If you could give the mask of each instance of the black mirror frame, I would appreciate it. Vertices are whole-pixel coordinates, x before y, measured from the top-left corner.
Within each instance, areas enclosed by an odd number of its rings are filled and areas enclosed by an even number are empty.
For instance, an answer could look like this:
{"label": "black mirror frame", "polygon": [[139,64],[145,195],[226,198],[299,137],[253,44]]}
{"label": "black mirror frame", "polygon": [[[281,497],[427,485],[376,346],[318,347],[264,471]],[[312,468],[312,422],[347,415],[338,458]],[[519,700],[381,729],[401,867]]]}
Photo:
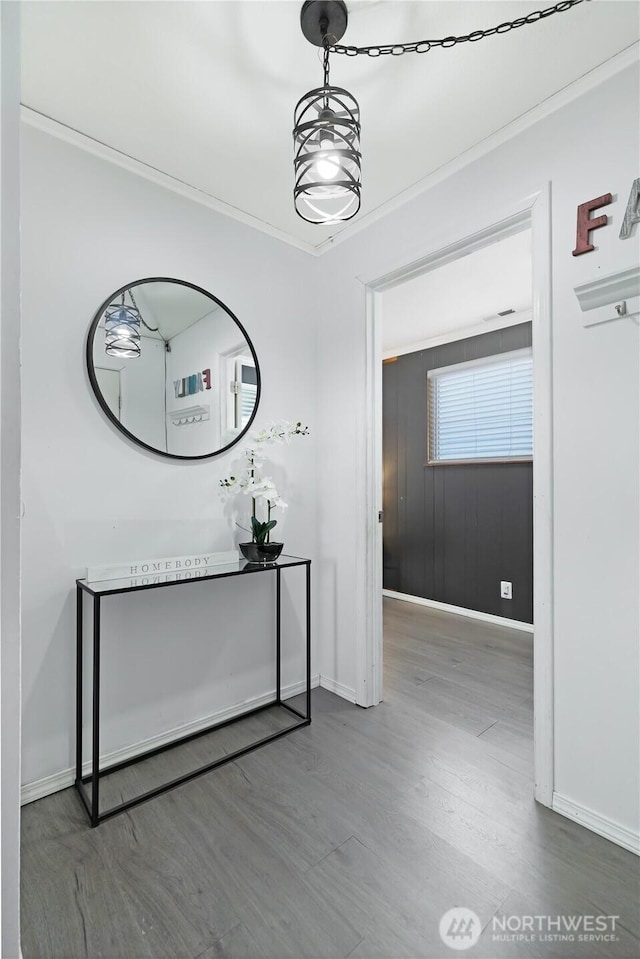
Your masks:
{"label": "black mirror frame", "polygon": [[[96,399],[109,420],[116,428],[135,444],[155,454],[168,459],[192,461],[208,459],[222,454],[237,444],[246,434],[251,427],[259,407],[261,395],[261,375],[257,355],[252,342],[243,326],[234,314],[220,299],[197,285],[184,280],[165,277],[148,277],[126,284],[111,294],[102,304],[94,316],[87,333],[86,348],[86,362],[89,379]],[[115,417],[105,401],[99,387],[95,373],[93,358],[93,347],[95,335],[100,321],[107,307],[118,297],[128,290],[144,284],[161,282],[185,286],[200,293],[217,304],[237,325],[249,348],[255,364],[257,384],[256,399],[253,412],[246,426],[231,443],[211,453],[194,456],[185,456],[162,451],[145,443],[125,428],[121,422]]]}

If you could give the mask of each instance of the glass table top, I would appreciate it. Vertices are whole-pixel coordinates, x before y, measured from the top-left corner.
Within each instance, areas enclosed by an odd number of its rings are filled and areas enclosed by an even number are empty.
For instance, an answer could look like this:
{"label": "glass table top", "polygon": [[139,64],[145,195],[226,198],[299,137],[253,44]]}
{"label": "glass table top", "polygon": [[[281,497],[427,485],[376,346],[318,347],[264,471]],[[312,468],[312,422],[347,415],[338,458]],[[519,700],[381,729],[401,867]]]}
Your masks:
{"label": "glass table top", "polygon": [[232,563],[221,564],[213,566],[166,572],[160,569],[161,564],[148,564],[152,567],[143,574],[116,579],[93,581],[88,581],[83,578],[76,580],[78,586],[92,595],[100,595],[138,590],[189,582],[262,572],[283,568],[310,564],[311,560],[304,558],[281,554],[276,561],[265,564],[252,564],[243,559]]}

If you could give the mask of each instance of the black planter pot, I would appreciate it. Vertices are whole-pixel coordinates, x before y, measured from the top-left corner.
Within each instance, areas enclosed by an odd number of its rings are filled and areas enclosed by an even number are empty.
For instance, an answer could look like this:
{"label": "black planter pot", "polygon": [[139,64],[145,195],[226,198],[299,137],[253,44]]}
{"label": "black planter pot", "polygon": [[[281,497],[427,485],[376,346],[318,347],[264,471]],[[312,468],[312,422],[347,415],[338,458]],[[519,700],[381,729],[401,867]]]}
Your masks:
{"label": "black planter pot", "polygon": [[276,561],[283,549],[283,543],[270,542],[262,545],[261,546],[253,542],[240,543],[239,547],[243,555],[248,562],[254,564],[268,564]]}

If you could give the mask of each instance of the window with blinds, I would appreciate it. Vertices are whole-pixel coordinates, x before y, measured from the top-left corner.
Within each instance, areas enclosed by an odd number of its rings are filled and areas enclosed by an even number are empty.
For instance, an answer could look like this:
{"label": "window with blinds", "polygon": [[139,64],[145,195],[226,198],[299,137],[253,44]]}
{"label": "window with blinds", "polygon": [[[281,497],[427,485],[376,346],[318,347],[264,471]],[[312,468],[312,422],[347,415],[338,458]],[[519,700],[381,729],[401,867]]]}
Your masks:
{"label": "window with blinds", "polygon": [[428,435],[428,465],[474,461],[484,462],[530,460],[533,455],[533,370],[531,348],[431,370],[427,376]]}
{"label": "window with blinds", "polygon": [[254,364],[242,359],[238,361],[240,369],[238,379],[240,385],[239,396],[238,394],[240,428],[244,428],[248,423],[254,411],[257,397],[257,372]]}

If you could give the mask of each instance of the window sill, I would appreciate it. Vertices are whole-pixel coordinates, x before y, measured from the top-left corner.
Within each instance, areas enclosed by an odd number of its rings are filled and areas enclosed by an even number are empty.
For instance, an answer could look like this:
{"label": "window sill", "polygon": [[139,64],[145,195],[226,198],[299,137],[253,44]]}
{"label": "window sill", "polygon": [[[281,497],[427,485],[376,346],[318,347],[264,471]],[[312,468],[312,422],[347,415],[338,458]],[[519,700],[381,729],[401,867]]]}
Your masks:
{"label": "window sill", "polygon": [[526,457],[487,458],[487,459],[476,458],[452,460],[446,460],[428,461],[423,465],[426,467],[474,465],[479,465],[529,463],[533,463],[533,456]]}

